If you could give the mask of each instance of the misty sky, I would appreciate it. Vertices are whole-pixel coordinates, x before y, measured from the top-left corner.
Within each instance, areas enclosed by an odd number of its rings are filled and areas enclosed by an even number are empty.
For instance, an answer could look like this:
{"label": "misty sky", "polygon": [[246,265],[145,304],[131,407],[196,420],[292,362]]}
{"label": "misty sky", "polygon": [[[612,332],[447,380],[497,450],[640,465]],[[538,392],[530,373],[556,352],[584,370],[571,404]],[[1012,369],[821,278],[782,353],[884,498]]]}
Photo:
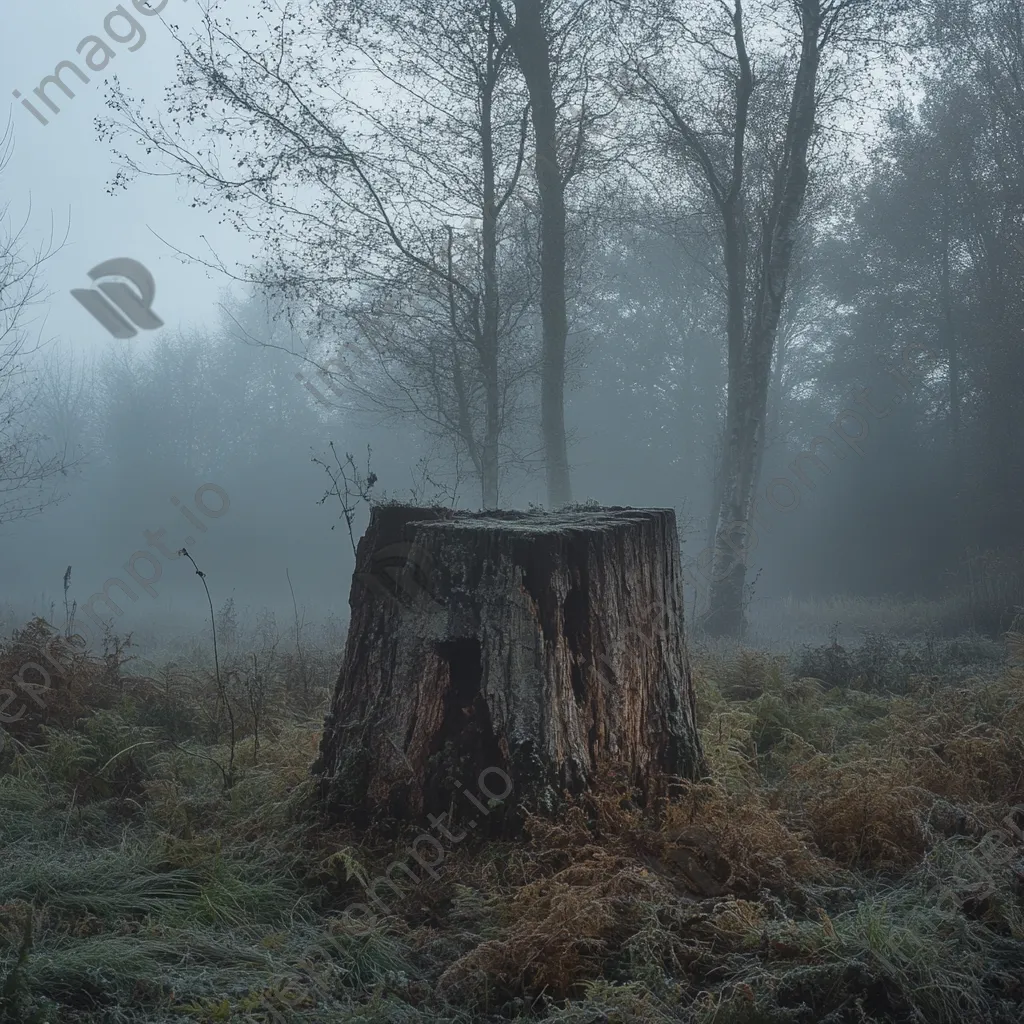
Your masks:
{"label": "misty sky", "polygon": [[[137,163],[153,170],[110,192],[128,136],[109,144],[97,131],[115,77],[132,108],[167,121],[166,91],[178,81],[179,41],[193,39],[209,0],[150,0],[161,12],[146,17],[128,0],[119,6],[146,33],[143,40],[113,0],[7,1],[0,67],[6,88],[10,159],[0,179],[9,235],[20,234],[21,254],[53,250],[38,272],[42,295],[22,323],[31,342],[59,342],[60,363],[86,379],[85,362],[96,369],[82,413],[85,457],[67,482],[67,499],[31,518],[1,524],[0,611],[25,622],[25,604],[48,615],[67,565],[74,565],[72,598],[87,601],[163,526],[175,551],[195,533],[176,504],[212,482],[231,493],[231,514],[193,544],[214,585],[214,598],[292,613],[289,571],[301,605],[343,611],[349,589],[351,542],[333,499],[324,505],[325,475],[310,459],[333,443],[362,459],[371,443],[380,494],[428,501],[426,480],[447,503],[452,475],[463,489],[451,502],[479,506],[478,478],[452,455],[453,447],[384,387],[373,418],[342,411],[316,406],[295,376],[297,360],[232,337],[219,304],[232,295],[243,309],[244,286],[207,262],[246,278],[273,249],[220,222],[233,208],[223,195],[199,210],[180,166],[139,151]],[[951,269],[947,323],[960,332],[963,382],[941,367],[895,415],[886,415],[857,459],[839,455],[803,488],[799,513],[771,518],[756,549],[750,601],[816,594],[936,594],[961,572],[960,553],[989,540],[993,525],[969,510],[933,515],[953,472],[965,497],[995,481],[1013,528],[1014,471],[984,461],[992,440],[1017,429],[1011,340],[978,344],[976,338],[1004,339],[969,256],[975,213],[995,208],[1007,191],[983,178],[1004,156],[968,157],[1002,135],[970,136],[978,112],[959,110],[962,83],[916,53],[894,52],[850,71],[850,95],[820,111],[824,155],[812,170],[816,204],[801,295],[793,288],[792,324],[768,404],[761,493],[786,476],[793,461],[909,341],[931,343],[939,336],[935,268],[941,265],[932,214],[940,198],[960,217],[961,237],[944,242]],[[578,501],[676,508],[686,557],[710,548],[719,507],[714,486],[727,366],[718,259],[699,191],[679,166],[659,166],[651,182],[599,163],[574,202],[570,241],[580,240],[578,293],[571,298],[570,372],[565,396],[573,495]],[[527,315],[502,371],[514,385],[504,437],[500,504],[515,508],[544,498],[538,403],[524,366],[540,329]],[[116,341],[70,293],[90,286],[89,269],[115,259],[137,260],[153,274],[159,329]],[[119,627],[176,604],[205,614],[205,596],[183,562],[165,570],[159,601],[131,606]],[[357,200],[330,223],[341,239],[331,258],[358,280],[373,234],[339,230],[360,222]],[[344,95],[357,78],[339,58],[337,118],[349,138],[358,138],[359,111]],[[66,60],[87,71],[87,84],[65,69],[73,99],[49,86],[56,114],[33,93]],[[252,0],[214,0],[216,23],[239,29],[258,7]],[[408,172],[385,174],[388,143],[367,143],[382,179],[402,201]],[[273,344],[286,342],[254,309],[270,294],[250,294],[247,323]],[[340,352],[344,332],[310,318],[308,339]],[[509,303],[527,294],[516,248],[508,246]],[[102,38],[115,54],[103,71],[89,69],[87,37]],[[951,194],[937,192],[931,165],[948,157]],[[198,124],[185,150],[217,149]],[[524,226],[533,188],[527,173],[521,182]],[[148,354],[133,365],[104,356],[125,352]],[[756,66],[770,70],[773,57],[759,42]],[[619,173],[638,188],[613,195]],[[958,174],[980,190],[968,204]],[[640,147],[650,126],[637,106]],[[28,99],[50,122],[44,126],[21,102]],[[53,368],[31,366],[46,383]],[[48,412],[35,391],[30,408]],[[318,36],[295,41],[297,54]],[[1006,387],[990,401],[991,381]],[[309,206],[323,199],[311,186]]]}
{"label": "misty sky", "polygon": [[[148,267],[156,279],[155,311],[171,331],[211,320],[227,278],[194,262],[183,261],[171,247],[209,259],[213,249],[230,267],[250,260],[249,241],[220,226],[211,212],[191,209],[186,188],[179,176],[138,178],[128,189],[109,194],[108,185],[119,167],[115,154],[98,135],[94,119],[105,112],[106,81],[116,75],[127,91],[153,109],[161,109],[164,89],[174,79],[177,44],[170,36],[168,25],[177,25],[187,35],[201,13],[194,0],[169,0],[160,15],[141,18],[128,0],[126,7],[146,29],[145,42],[131,53],[128,43],[109,42],[116,55],[103,73],[88,72],[91,81],[84,85],[71,72],[63,75],[76,94],[72,101],[52,87],[48,93],[60,99],[61,111],[44,127],[11,95],[16,89],[26,99],[61,60],[73,60],[85,69],[76,47],[87,35],[105,36],[104,20],[118,5],[108,0],[47,0],[30,4],[4,3],[5,34],[0,45],[0,64],[14,136],[14,153],[1,182],[13,226],[27,222],[25,237],[32,247],[67,238],[66,244],[45,265],[40,279],[49,294],[46,311],[36,310],[35,323],[45,338],[58,337],[90,351],[112,343],[108,335],[69,294],[72,288],[89,286],[87,271],[100,262],[117,257],[132,257]],[[112,23],[115,33],[127,37],[131,32],[120,17]],[[152,337],[140,334],[133,344],[147,344]]]}

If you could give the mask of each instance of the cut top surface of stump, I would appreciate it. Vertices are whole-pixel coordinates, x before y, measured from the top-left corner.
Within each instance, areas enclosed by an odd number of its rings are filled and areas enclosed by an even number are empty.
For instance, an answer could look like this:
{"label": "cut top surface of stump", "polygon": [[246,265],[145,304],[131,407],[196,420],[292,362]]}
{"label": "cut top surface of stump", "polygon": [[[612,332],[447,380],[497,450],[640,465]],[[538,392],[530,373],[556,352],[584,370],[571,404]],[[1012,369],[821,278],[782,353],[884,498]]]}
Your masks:
{"label": "cut top surface of stump", "polygon": [[674,521],[674,510],[659,508],[642,509],[617,507],[596,509],[584,507],[552,511],[514,511],[452,512],[450,517],[425,521],[410,519],[409,524],[428,529],[493,530],[557,535],[577,531],[593,532],[618,529],[629,523],[649,522],[671,513]]}

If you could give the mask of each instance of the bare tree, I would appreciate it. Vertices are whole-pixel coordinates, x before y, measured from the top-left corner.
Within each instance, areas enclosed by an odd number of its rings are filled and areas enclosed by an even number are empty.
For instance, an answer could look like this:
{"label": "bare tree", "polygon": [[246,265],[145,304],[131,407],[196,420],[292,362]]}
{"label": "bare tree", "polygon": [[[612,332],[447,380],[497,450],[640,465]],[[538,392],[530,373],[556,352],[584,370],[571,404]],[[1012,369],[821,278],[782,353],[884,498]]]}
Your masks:
{"label": "bare tree", "polygon": [[85,461],[95,443],[93,398],[96,378],[95,367],[91,361],[83,363],[70,345],[59,344],[51,347],[43,360],[37,384],[34,406],[34,419],[51,439],[56,449],[65,453],[76,461]]}
{"label": "bare tree", "polygon": [[[441,187],[425,186],[433,204],[454,211],[431,235],[430,244],[413,259],[405,258],[390,279],[378,281],[345,310],[371,367],[360,392],[382,408],[413,409],[429,434],[449,440],[456,461],[465,456],[480,482],[483,507],[498,507],[502,472],[511,464],[525,464],[513,435],[525,385],[535,370],[528,315],[534,293],[522,237],[529,218],[517,195],[526,149],[530,102],[518,87],[508,38],[494,11],[470,0],[444,5],[333,0],[329,9],[338,38],[349,41],[396,94],[394,102],[376,109],[363,106],[360,111],[405,177],[392,183],[403,195],[436,177]],[[349,27],[354,14],[361,15],[370,31],[361,33]]]}
{"label": "bare tree", "polygon": [[[28,313],[43,297],[39,281],[40,268],[56,250],[43,248],[27,253],[24,238],[25,224],[16,230],[10,227],[9,203],[0,208],[0,524],[33,516],[61,499],[58,477],[65,475],[72,461],[66,451],[54,451],[51,440],[34,425],[35,381],[31,373],[31,359],[41,351],[44,343],[30,339]],[[9,124],[0,141],[0,174],[10,160],[13,139]]]}
{"label": "bare tree", "polygon": [[[321,0],[307,7],[262,0],[256,5],[266,38],[205,13],[203,35],[182,46],[174,109],[183,111],[173,127],[145,117],[117,91],[111,104],[120,118],[107,124],[112,135],[123,130],[165,158],[205,191],[200,202],[224,201],[239,228],[259,236],[268,253],[256,282],[316,312],[315,326],[348,343],[303,355],[328,374],[390,413],[414,414],[429,427],[447,433],[480,476],[482,504],[497,505],[503,436],[525,368],[507,353],[522,354],[523,313],[532,294],[518,278],[510,288],[503,280],[503,254],[515,263],[514,214],[529,125],[528,98],[518,85],[508,40],[495,15],[469,0],[446,4]],[[213,124],[202,152],[191,152],[181,140],[200,123]],[[390,335],[380,330],[383,310],[405,319]],[[466,400],[452,404],[452,391],[462,388]],[[126,157],[130,170],[145,170]]]}
{"label": "bare tree", "polygon": [[564,409],[567,340],[569,329],[567,278],[567,189],[583,168],[590,134],[596,123],[611,112],[594,103],[595,77],[590,59],[600,37],[598,4],[593,0],[496,0],[490,0],[490,10],[496,14],[509,39],[529,94],[534,136],[535,174],[540,210],[541,315],[543,338],[541,393],[541,430],[545,451],[548,503],[555,508],[572,501]]}
{"label": "bare tree", "polygon": [[[766,49],[757,62],[748,50],[748,20],[742,0],[721,0],[709,8],[684,1],[670,6],[662,25],[674,28],[675,46],[661,39],[630,59],[631,89],[657,114],[663,145],[676,155],[704,203],[720,240],[728,359],[727,400],[718,514],[706,628],[711,632],[736,634],[743,630],[745,578],[774,350],[807,196],[812,162],[827,140],[820,118],[845,92],[850,80],[841,63],[850,60],[852,50],[862,59],[866,42],[877,38],[895,4],[882,0],[772,0],[755,6],[761,15],[758,36],[781,39],[781,49]],[[698,78],[690,79],[688,65],[698,70]],[[823,57],[834,52],[837,59],[823,63]]]}

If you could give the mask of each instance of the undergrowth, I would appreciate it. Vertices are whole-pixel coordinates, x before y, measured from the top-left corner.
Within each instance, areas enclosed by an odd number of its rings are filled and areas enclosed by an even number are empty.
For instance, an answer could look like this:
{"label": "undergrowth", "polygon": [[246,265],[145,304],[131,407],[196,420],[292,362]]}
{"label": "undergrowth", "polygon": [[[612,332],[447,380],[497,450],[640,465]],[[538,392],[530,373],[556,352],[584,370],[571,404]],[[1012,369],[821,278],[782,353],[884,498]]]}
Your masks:
{"label": "undergrowth", "polygon": [[[306,650],[301,674],[270,639],[226,645],[225,692],[235,703],[234,758],[216,688],[202,667],[182,660],[142,677],[128,674],[130,650],[121,640],[97,658],[67,648],[45,703],[12,726],[0,757],[0,1022],[452,1022],[534,1019],[573,1024],[649,1021],[737,1024],[748,1022],[1018,1022],[1024,1014],[1024,813],[1012,810],[1024,801],[1024,671],[965,640],[911,646],[876,635],[858,647],[830,644],[789,657],[744,650],[702,658],[695,667],[699,724],[713,777],[651,812],[636,809],[612,765],[559,820],[529,817],[525,838],[514,843],[470,839],[450,851],[436,877],[397,878],[401,892],[374,921],[345,913],[401,855],[408,840],[318,824],[308,769],[315,757],[330,682],[307,674],[317,652]],[[6,679],[39,654],[48,633],[39,619],[0,648]]]}

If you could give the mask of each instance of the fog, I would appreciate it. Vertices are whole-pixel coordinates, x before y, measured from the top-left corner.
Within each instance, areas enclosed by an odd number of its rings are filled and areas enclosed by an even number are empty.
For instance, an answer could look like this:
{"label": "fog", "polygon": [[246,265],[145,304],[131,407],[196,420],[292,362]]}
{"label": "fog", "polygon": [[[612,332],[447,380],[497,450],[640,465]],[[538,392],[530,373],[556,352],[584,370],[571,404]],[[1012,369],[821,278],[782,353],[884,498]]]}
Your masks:
{"label": "fog", "polygon": [[[544,263],[547,202],[539,190],[529,92],[506,53],[493,90],[492,144],[499,199],[492,278],[481,233],[477,101],[460,78],[440,78],[442,19],[381,4],[369,37],[335,4],[278,9],[259,3],[121,5],[54,0],[9,11],[2,70],[12,96],[4,172],[4,486],[0,511],[0,594],[8,629],[37,614],[64,628],[66,598],[81,610],[113,580],[118,610],[94,601],[99,617],[156,645],[207,620],[207,597],[183,546],[204,574],[214,605],[313,621],[346,620],[353,555],[373,498],[470,508],[558,504],[544,385],[551,318]],[[794,51],[781,4],[758,4],[749,38],[755,69],[739,235],[745,248],[739,340],[754,353],[730,375],[729,233],[723,220],[736,57],[722,69],[689,38],[659,52],[636,24],[597,14],[572,28],[555,87],[565,212],[564,440],[573,502],[675,508],[694,631],[706,613],[709,554],[725,528],[723,440],[730,400],[751,405],[756,441],[742,542],[745,615],[767,643],[811,606],[815,628],[876,621],[848,608],[928,607],[925,629],[1004,631],[1021,596],[1024,197],[1019,190],[1024,138],[1019,9],[1002,2],[908,12],[864,43],[852,27],[823,58],[805,191],[791,224],[781,224],[779,180],[792,156]],[[118,339],[71,291],[102,292],[88,272],[109,260],[131,260],[153,275],[154,298],[124,265],[116,276],[160,322]],[[32,90],[60,61],[90,58],[88,83],[65,71],[72,99],[50,84],[56,114]],[[780,322],[755,355],[769,292],[782,284]],[[293,99],[249,54],[280,54]],[[489,296],[494,298],[494,370],[483,354]]]}
{"label": "fog", "polygon": [[165,1024],[172,1020],[323,1024],[642,1021],[1020,1024],[1024,1016],[1024,14],[1020,0],[7,0],[0,52],[9,110],[0,119],[0,1024]]}

